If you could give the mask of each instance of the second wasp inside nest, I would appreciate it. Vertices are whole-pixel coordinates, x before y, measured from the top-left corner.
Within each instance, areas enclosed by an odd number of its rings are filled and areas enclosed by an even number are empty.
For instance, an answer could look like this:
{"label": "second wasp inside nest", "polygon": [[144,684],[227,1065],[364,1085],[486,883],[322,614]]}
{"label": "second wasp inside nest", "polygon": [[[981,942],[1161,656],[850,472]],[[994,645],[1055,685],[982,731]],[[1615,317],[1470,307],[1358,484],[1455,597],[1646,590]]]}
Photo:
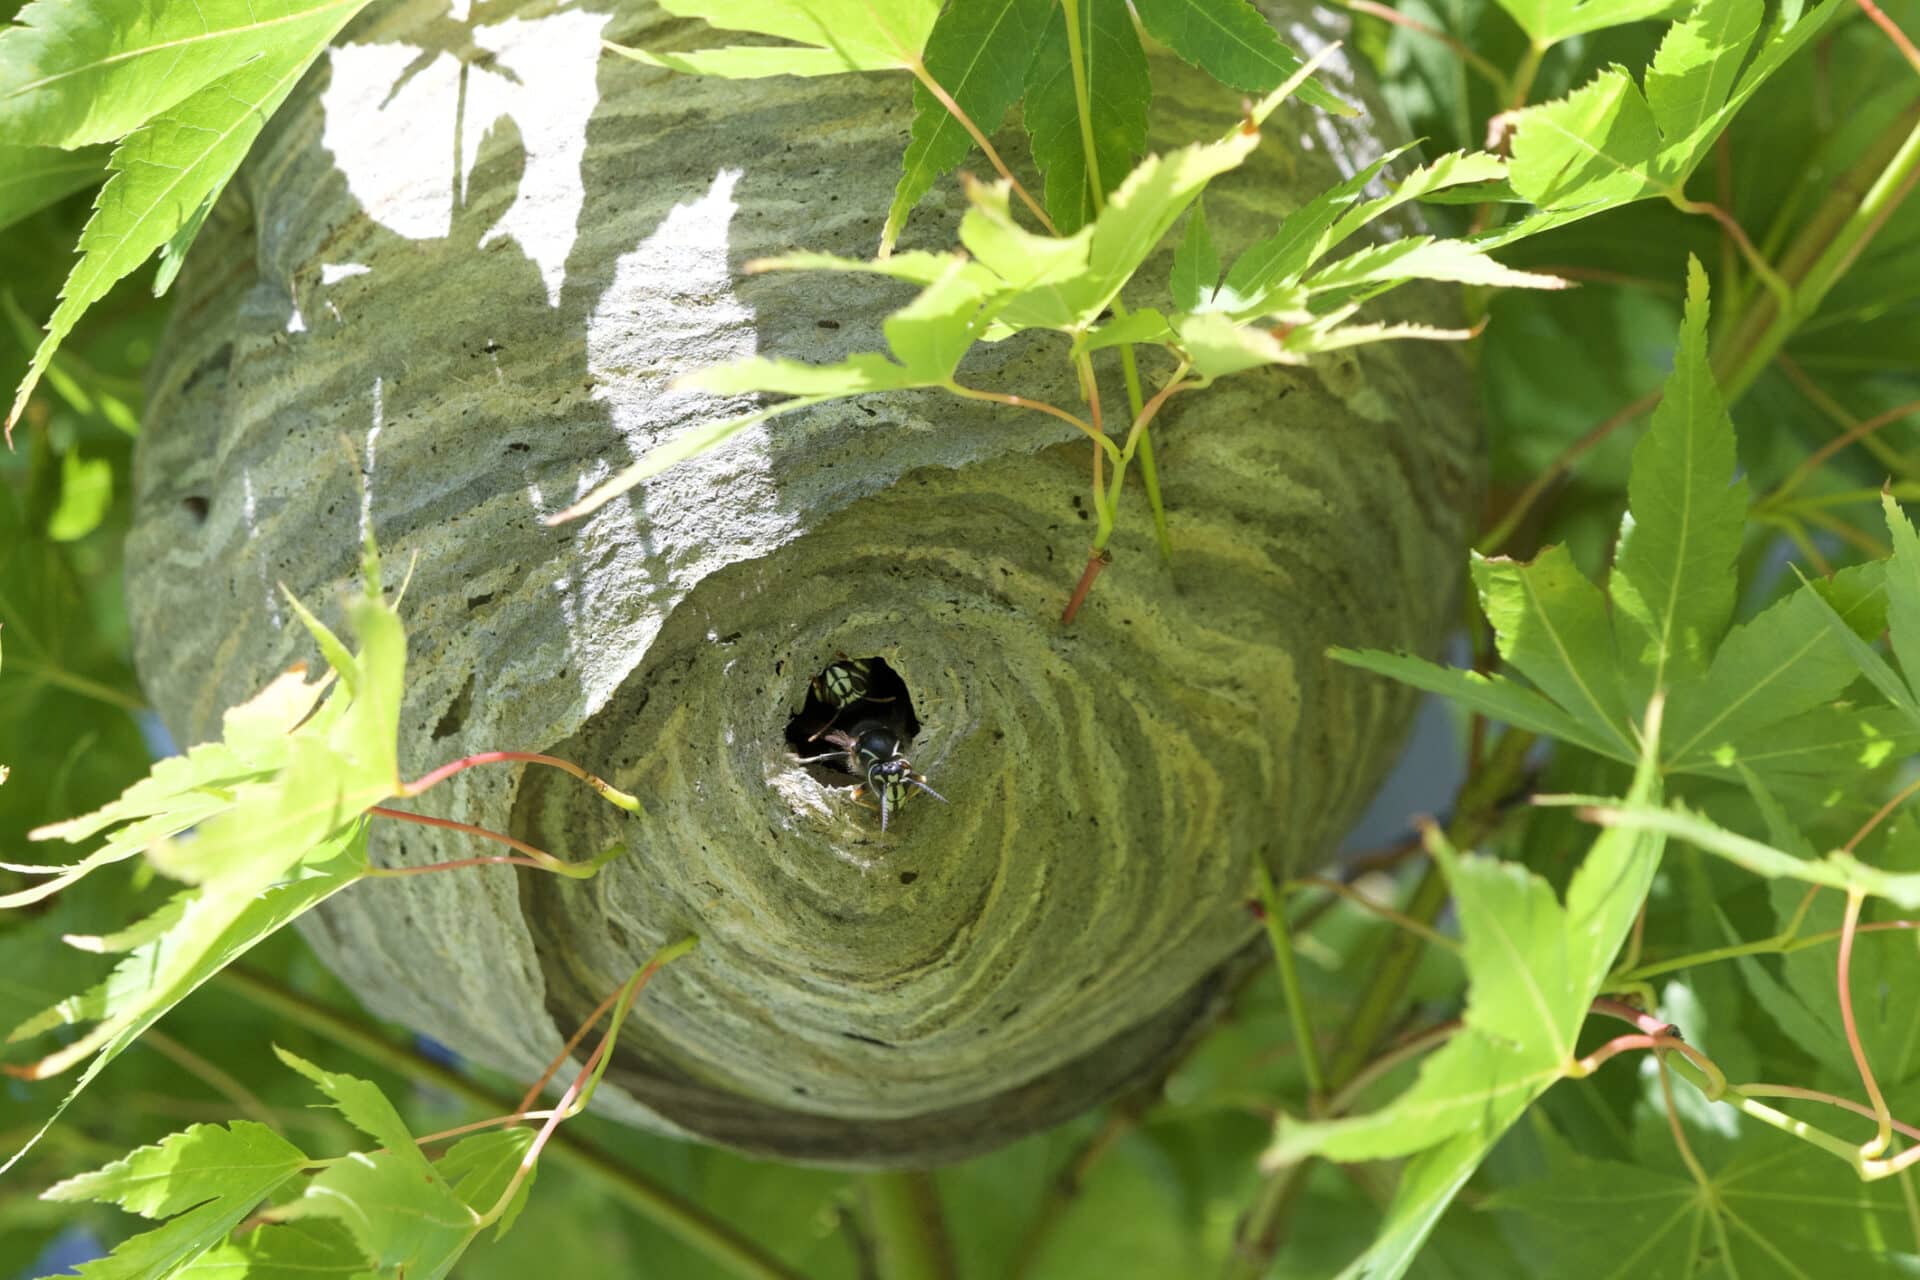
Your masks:
{"label": "second wasp inside nest", "polygon": [[881,832],[908,797],[918,792],[946,802],[912,766],[907,751],[920,727],[905,682],[883,658],[852,658],[842,654],[812,677],[802,710],[789,721],[786,739],[802,762],[814,767],[822,781],[851,786],[855,800],[869,795],[878,807]]}

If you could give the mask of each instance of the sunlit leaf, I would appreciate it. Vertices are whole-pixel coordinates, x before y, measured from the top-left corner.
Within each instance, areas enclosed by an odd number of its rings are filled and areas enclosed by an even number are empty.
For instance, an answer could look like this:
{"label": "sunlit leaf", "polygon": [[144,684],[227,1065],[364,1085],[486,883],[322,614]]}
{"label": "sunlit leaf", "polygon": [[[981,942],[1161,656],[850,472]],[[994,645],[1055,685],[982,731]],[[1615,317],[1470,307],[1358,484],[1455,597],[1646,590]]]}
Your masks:
{"label": "sunlit leaf", "polygon": [[685,73],[731,78],[753,78],[774,75],[810,76],[904,68],[926,45],[940,7],[939,0],[662,0],[661,8],[675,16],[701,19],[722,30],[754,33],[790,41],[791,45],[750,44],[687,52],[652,51],[609,45],[611,50],[636,61]]}
{"label": "sunlit leaf", "polygon": [[0,134],[15,143],[70,147],[111,141],[128,133],[252,62],[280,63],[294,50],[306,49],[302,67],[367,0],[159,0],[138,6],[119,7],[54,0],[36,0],[19,11],[17,25],[0,32]]}
{"label": "sunlit leaf", "polygon": [[1500,7],[1507,11],[1538,45],[1549,45],[1573,35],[1648,18],[1667,15],[1685,0],[1498,0]]}
{"label": "sunlit leaf", "polygon": [[249,1206],[306,1164],[308,1156],[271,1130],[256,1122],[237,1120],[226,1126],[202,1124],[168,1136],[155,1145],[143,1147],[100,1169],[65,1180],[44,1192],[44,1198],[62,1201],[101,1201],[149,1218],[167,1218],[212,1197],[252,1197]]}
{"label": "sunlit leaf", "polygon": [[136,1151],[114,1164],[55,1186],[45,1194],[55,1200],[100,1199],[151,1217],[170,1217],[166,1224],[123,1241],[108,1257],[81,1265],[77,1273],[88,1280],[142,1280],[170,1276],[219,1243],[270,1194],[305,1165],[306,1156],[262,1125],[237,1121],[229,1128],[203,1124]]}
{"label": "sunlit leaf", "polygon": [[95,211],[79,239],[80,260],[73,270],[6,418],[9,432],[54,353],[80,317],[120,279],[132,272],[175,236],[230,179],[258,133],[338,29],[366,0],[334,0],[314,12],[314,21],[274,33],[269,48],[170,104],[121,141],[109,162],[113,173],[97,197]]}

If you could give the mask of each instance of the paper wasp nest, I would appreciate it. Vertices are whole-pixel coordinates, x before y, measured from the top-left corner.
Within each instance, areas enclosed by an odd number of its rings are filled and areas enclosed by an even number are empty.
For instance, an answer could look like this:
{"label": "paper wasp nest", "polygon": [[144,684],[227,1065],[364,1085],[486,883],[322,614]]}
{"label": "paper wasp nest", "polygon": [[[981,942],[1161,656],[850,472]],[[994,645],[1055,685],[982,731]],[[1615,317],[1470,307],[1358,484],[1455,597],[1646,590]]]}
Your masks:
{"label": "paper wasp nest", "polygon": [[[1073,627],[1058,622],[1091,540],[1087,443],[1055,420],[923,393],[874,396],[781,419],[665,474],[581,523],[549,528],[541,519],[659,443],[742,407],[667,387],[674,374],[758,352],[822,362],[880,346],[879,321],[912,291],[866,276],[744,275],[745,261],[802,247],[867,257],[875,248],[907,132],[908,92],[897,75],[719,83],[603,57],[599,42],[699,48],[705,29],[657,16],[494,6],[470,23],[420,0],[354,27],[275,119],[188,263],[142,442],[129,580],[139,666],[159,712],[183,742],[216,732],[219,712],[313,650],[275,591],[280,581],[335,621],[369,520],[396,578],[418,556],[402,610],[411,638],[401,756],[410,776],[475,750],[542,750],[576,760],[642,797],[646,816],[622,815],[562,774],[475,768],[421,799],[421,810],[507,831],[571,859],[623,840],[630,851],[590,882],[493,867],[358,885],[308,921],[309,939],[368,1004],[479,1061],[531,1078],[590,1009],[662,943],[694,930],[703,941],[645,994],[600,1097],[613,1113],[660,1130],[796,1159],[929,1164],[1006,1142],[1151,1077],[1202,1028],[1258,927],[1245,907],[1252,858],[1286,870],[1327,854],[1395,754],[1410,699],[1323,657],[1329,643],[1430,650],[1445,626],[1478,477],[1476,431],[1455,352],[1427,344],[1367,348],[1306,370],[1261,370],[1173,400],[1154,432],[1177,558],[1159,561],[1144,498],[1130,489],[1109,568]],[[948,805],[915,793],[881,831],[792,732],[816,678],[839,658],[883,661],[919,728],[901,746]],[[1379,112],[1340,122],[1292,105],[1273,117],[1256,160],[1206,197],[1216,240],[1232,250],[1381,150]],[[1240,95],[1156,57],[1155,149],[1219,135],[1240,113]],[[986,347],[961,368],[970,383],[1077,403],[1057,337]],[[490,852],[455,834],[380,822],[375,858],[417,864]],[[960,198],[951,181],[909,223],[907,246],[949,245]],[[1280,24],[1298,47],[1325,39],[1287,10]],[[1441,321],[1434,295],[1409,295],[1406,312]]]}

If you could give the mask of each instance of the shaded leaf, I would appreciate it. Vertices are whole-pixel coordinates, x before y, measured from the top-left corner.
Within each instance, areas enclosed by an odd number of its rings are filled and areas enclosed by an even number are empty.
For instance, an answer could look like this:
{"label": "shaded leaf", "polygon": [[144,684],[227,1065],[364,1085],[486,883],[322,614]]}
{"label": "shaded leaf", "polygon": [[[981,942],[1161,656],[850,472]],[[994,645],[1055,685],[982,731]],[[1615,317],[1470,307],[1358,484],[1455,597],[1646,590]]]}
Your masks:
{"label": "shaded leaf", "polygon": [[[925,46],[924,62],[929,76],[942,87],[982,133],[990,137],[1024,91],[1028,66],[1040,45],[1052,4],[1051,0],[978,0],[949,6],[935,22]],[[903,169],[881,237],[881,255],[888,254],[911,210],[940,177],[961,162],[975,145],[969,132],[924,84],[916,80],[910,141],[903,158]]]}
{"label": "shaded leaf", "polygon": [[104,147],[91,147],[76,151],[0,143],[0,230],[75,192],[105,179],[108,153]]}
{"label": "shaded leaf", "polygon": [[1335,659],[1446,697],[1501,723],[1578,745],[1598,754],[1616,756],[1622,750],[1618,740],[1584,724],[1544,696],[1500,676],[1447,667],[1414,656],[1333,648],[1327,652]]}
{"label": "shaded leaf", "polygon": [[1092,192],[1093,175],[1097,174],[1102,199],[1120,183],[1145,149],[1151,86],[1146,59],[1125,0],[1081,0],[1079,10],[1093,149],[1091,164],[1084,145],[1063,6],[1055,5],[1040,46],[1029,67],[1022,119],[1032,143],[1032,154],[1045,175],[1045,204],[1057,232],[1068,236],[1092,220],[1099,203]]}
{"label": "shaded leaf", "polygon": [[[1146,31],[1188,63],[1203,70],[1226,85],[1250,93],[1267,93],[1297,72],[1304,61],[1284,43],[1265,16],[1245,0],[1133,0]],[[1304,101],[1336,114],[1353,115],[1357,110],[1319,83],[1309,80],[1299,94]]]}
{"label": "shaded leaf", "polygon": [[367,1258],[343,1224],[323,1219],[258,1227],[243,1238],[222,1243],[177,1274],[184,1280],[356,1280],[366,1274]]}
{"label": "shaded leaf", "polygon": [[1708,280],[1697,259],[1690,259],[1686,309],[1671,375],[1648,430],[1634,451],[1629,490],[1629,519],[1623,524],[1611,585],[1619,650],[1629,669],[1628,698],[1640,703],[1679,680],[1703,672],[1733,613],[1736,579],[1734,568],[1742,540],[1748,500],[1746,482],[1733,480],[1737,465],[1734,432],[1707,360]]}
{"label": "shaded leaf", "polygon": [[1170,293],[1180,311],[1195,312],[1205,309],[1219,281],[1220,262],[1205,221],[1203,200],[1196,199],[1184,236],[1175,253],[1171,273]]}
{"label": "shaded leaf", "polygon": [[1736,752],[1748,744],[1764,747],[1772,726],[1833,700],[1859,677],[1859,666],[1826,621],[1833,610],[1856,635],[1876,635],[1884,624],[1886,601],[1881,564],[1870,563],[1843,570],[1830,580],[1807,585],[1728,634],[1703,677],[1676,687],[1671,701],[1670,762],[1675,768],[1690,767],[1727,748]]}
{"label": "shaded leaf", "polygon": [[1495,627],[1499,656],[1589,729],[1590,735],[1608,743],[1607,754],[1632,758],[1637,751],[1626,705],[1621,699],[1605,598],[1581,573],[1564,546],[1545,549],[1531,564],[1474,557],[1472,568],[1484,612]]}

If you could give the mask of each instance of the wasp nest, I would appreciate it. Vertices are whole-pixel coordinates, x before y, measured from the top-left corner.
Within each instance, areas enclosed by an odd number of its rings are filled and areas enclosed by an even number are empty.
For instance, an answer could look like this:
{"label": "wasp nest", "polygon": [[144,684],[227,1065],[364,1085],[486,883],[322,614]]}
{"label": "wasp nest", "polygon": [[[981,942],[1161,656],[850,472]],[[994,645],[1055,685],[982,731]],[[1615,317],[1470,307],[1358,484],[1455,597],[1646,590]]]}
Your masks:
{"label": "wasp nest", "polygon": [[[1130,491],[1109,568],[1072,627],[1058,617],[1089,550],[1088,445],[1051,419],[921,394],[878,395],[785,418],[680,466],[575,525],[541,522],[615,468],[742,405],[670,388],[674,374],[758,352],[824,362],[879,345],[878,322],[911,293],[866,277],[743,274],[745,261],[798,247],[870,255],[898,168],[907,99],[897,77],[708,82],[601,56],[600,40],[694,48],[703,31],[644,10],[630,17],[536,5],[453,23],[438,0],[415,0],[357,27],[275,119],[188,266],[141,448],[130,576],[138,661],[157,708],[182,741],[213,732],[220,711],[309,650],[275,585],[331,608],[351,580],[363,527],[416,568],[402,611],[411,636],[401,758],[413,773],[475,750],[538,750],[573,758],[643,798],[645,816],[620,814],[563,774],[471,769],[421,803],[577,859],[621,841],[630,852],[584,883],[499,866],[357,886],[308,921],[307,936],[371,1007],[490,1065],[530,1078],[593,1006],[663,942],[696,931],[702,944],[648,989],[600,1096],[614,1113],[656,1129],[799,1159],[926,1164],[1005,1142],[1152,1076],[1200,1029],[1256,927],[1244,905],[1254,858],[1284,870],[1326,854],[1394,754],[1409,703],[1399,691],[1326,661],[1329,643],[1430,650],[1444,626],[1477,479],[1475,430],[1454,354],[1428,345],[1366,349],[1305,370],[1261,370],[1171,402],[1154,433],[1177,559],[1160,562],[1142,498]],[[1350,123],[1286,108],[1253,164],[1207,198],[1216,239],[1239,244],[1391,142],[1377,112]],[[1239,113],[1238,95],[1157,58],[1156,148],[1218,135]],[[1040,337],[987,347],[962,368],[971,383],[1075,402],[1058,343]],[[381,823],[374,856],[414,865],[473,854],[458,834]],[[909,243],[949,244],[957,197],[916,214]],[[877,724],[906,764],[876,778],[857,741]],[[840,664],[885,680],[885,690],[839,699]],[[1291,40],[1313,49],[1324,37],[1279,11]]]}

